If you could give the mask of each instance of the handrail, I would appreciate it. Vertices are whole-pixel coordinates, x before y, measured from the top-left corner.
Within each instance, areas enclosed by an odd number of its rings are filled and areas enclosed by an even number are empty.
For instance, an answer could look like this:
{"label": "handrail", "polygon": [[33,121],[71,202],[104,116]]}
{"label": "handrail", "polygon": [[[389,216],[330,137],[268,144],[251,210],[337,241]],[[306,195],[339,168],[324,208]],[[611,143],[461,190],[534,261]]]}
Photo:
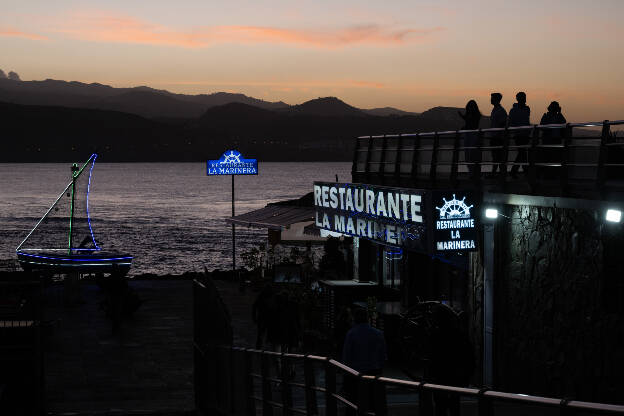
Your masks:
{"label": "handrail", "polygon": [[[565,197],[600,200],[624,198],[624,139],[614,134],[610,127],[624,125],[624,120],[611,121],[517,126],[512,127],[360,136],[356,140],[351,179],[356,182],[405,187],[415,187],[431,189],[468,188],[491,193],[505,193]],[[575,128],[602,127],[602,131],[595,131],[596,136],[574,136]],[[517,175],[521,169],[526,175]],[[407,157],[400,156],[405,152],[409,152]]]}
{"label": "handrail", "polygon": [[[392,386],[414,391],[425,398],[427,394],[442,392],[480,400],[478,415],[490,415],[492,402],[502,402],[520,405],[542,406],[564,410],[580,410],[592,413],[624,415],[624,406],[620,405],[563,399],[497,391],[470,387],[462,387],[368,375],[363,374],[339,361],[323,356],[286,353],[223,345],[216,347],[217,353],[214,358],[219,361],[219,350],[224,354],[241,354],[245,356],[254,355],[261,358],[264,375],[253,373],[248,366],[242,376],[252,384],[247,389],[245,400],[250,401],[245,407],[247,414],[255,414],[255,402],[261,403],[264,409],[263,414],[272,414],[272,408],[284,409],[288,412],[306,415],[318,415],[317,401],[315,392],[324,392],[326,400],[326,415],[336,415],[338,402],[350,407],[359,414],[382,415],[388,414],[388,408],[385,397],[387,388]],[[278,360],[286,359],[303,361],[306,374],[303,383],[296,383],[286,379],[285,363],[281,362],[282,370],[275,372],[275,376],[268,376],[268,357]],[[358,393],[352,397],[347,397],[336,390],[336,382],[337,372],[351,377],[356,383]],[[305,389],[305,410],[293,407],[291,387]],[[317,378],[310,373],[312,362],[324,364],[325,388],[316,385]],[[272,398],[270,384],[282,387],[282,404]],[[427,415],[433,412],[426,400],[419,400],[420,414]],[[253,380],[260,380],[264,386],[260,390],[263,395],[259,396],[253,390]],[[376,393],[367,393],[366,385],[374,386]],[[228,372],[233,373],[233,364],[236,360],[233,355]],[[205,355],[201,347],[195,343],[195,348]],[[377,393],[383,394],[383,399],[379,400]],[[231,398],[235,393],[230,393]]]}
{"label": "handrail", "polygon": [[485,133],[490,132],[501,132],[507,130],[521,130],[532,129],[537,126],[539,128],[547,128],[551,129],[571,127],[601,127],[605,125],[613,126],[616,125],[624,125],[624,120],[618,120],[614,121],[586,122],[551,124],[547,124],[543,125],[539,124],[520,126],[514,126],[495,128],[464,130],[453,130],[441,131],[391,134],[357,136],[358,139],[394,137],[425,136],[432,136],[436,134],[443,135],[449,135],[457,133],[478,133],[480,130]]}
{"label": "handrail", "polygon": [[[195,332],[193,347],[195,359],[194,377],[195,381],[195,397],[197,408],[205,414],[235,414],[256,415],[258,405],[264,415],[271,416],[276,408],[284,415],[319,415],[319,407],[324,406],[324,415],[337,416],[340,405],[350,407],[359,415],[385,415],[389,413],[386,392],[387,388],[399,388],[418,395],[418,415],[433,416],[434,406],[432,399],[437,392],[457,397],[465,397],[477,400],[478,416],[491,416],[493,402],[510,403],[520,406],[544,406],[561,410],[561,414],[576,410],[592,413],[624,415],[624,405],[591,402],[536,396],[468,387],[452,386],[420,381],[404,380],[364,374],[335,359],[318,355],[295,353],[285,353],[228,345],[214,345],[214,338],[202,336],[201,330],[206,327],[205,314],[202,308],[208,301],[208,286],[196,280],[194,284]],[[293,364],[303,365],[303,378],[294,379],[291,370]],[[338,382],[341,378],[349,383],[350,389],[343,383],[346,393],[339,389]],[[293,397],[293,390],[300,393],[297,397]]]}

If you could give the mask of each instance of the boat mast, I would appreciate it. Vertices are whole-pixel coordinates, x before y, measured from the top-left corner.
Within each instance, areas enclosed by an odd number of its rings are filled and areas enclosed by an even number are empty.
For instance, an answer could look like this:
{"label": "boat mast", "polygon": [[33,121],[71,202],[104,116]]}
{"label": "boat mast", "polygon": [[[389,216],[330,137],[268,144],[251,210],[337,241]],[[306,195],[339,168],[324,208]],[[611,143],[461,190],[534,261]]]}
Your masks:
{"label": "boat mast", "polygon": [[70,212],[69,231],[68,254],[72,255],[72,230],[74,211],[75,191],[75,187],[76,179],[79,174],[82,170],[78,166],[75,162],[71,168],[72,173],[71,194],[71,203]]}

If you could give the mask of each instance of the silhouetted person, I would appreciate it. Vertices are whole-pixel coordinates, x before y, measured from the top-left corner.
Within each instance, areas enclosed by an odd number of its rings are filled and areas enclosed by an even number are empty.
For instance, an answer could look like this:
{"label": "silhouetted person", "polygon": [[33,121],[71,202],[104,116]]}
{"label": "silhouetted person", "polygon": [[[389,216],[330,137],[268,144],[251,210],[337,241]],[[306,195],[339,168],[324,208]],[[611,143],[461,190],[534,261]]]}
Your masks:
{"label": "silhouetted person", "polygon": [[[481,116],[478,106],[475,100],[469,100],[465,109],[465,113],[457,112],[464,121],[464,125],[461,130],[478,130]],[[475,164],[481,162],[481,154],[480,149],[465,149],[465,160],[468,164],[469,171],[473,176],[475,173]],[[465,133],[464,140],[464,147],[477,147],[479,144],[479,138],[477,132]]]}
{"label": "silhouetted person", "polygon": [[[368,322],[368,314],[366,309],[359,308],[354,311],[354,326],[347,332],[344,343],[343,352],[343,361],[346,365],[359,372],[366,375],[381,376],[384,364],[387,358],[386,345],[383,332],[370,326]],[[349,375],[345,375],[344,382],[345,391],[350,401],[357,404],[357,379]],[[372,398],[374,394],[372,391],[367,395]],[[356,414],[348,410],[347,414]]]}
{"label": "silhouetted person", "polygon": [[268,284],[261,290],[253,304],[252,309],[252,317],[257,326],[256,349],[262,349],[263,347],[268,327],[273,319],[274,321],[275,307],[275,301],[274,297],[275,293],[272,285]]}
{"label": "silhouetted person", "polygon": [[353,316],[350,308],[343,306],[340,310],[336,317],[335,327],[334,331],[334,335],[336,340],[336,348],[338,356],[342,356],[342,350],[346,336],[346,335],[351,328],[353,324]]}
{"label": "silhouetted person", "polygon": [[[431,350],[430,362],[426,376],[426,381],[438,384],[462,387],[468,386],[474,367],[474,358],[469,336],[461,327],[458,315],[448,306],[440,304],[431,311],[434,324],[431,330],[429,342]],[[460,415],[460,403],[459,396],[443,392],[435,392],[434,396],[436,416]]]}
{"label": "silhouetted person", "polygon": [[[546,113],[541,117],[540,125],[559,124],[564,124],[567,122],[565,118],[561,113],[561,107],[557,101],[552,101],[548,107]],[[541,130],[542,136],[542,145],[560,145],[566,132],[566,128],[546,128]],[[560,164],[562,157],[561,149],[553,147],[551,148],[543,148],[540,152],[540,159],[543,163],[556,164]],[[540,170],[542,176],[552,179],[557,179],[559,176],[559,168],[551,166],[542,166]]]}
{"label": "silhouetted person", "polygon": [[[507,125],[507,113],[500,103],[502,99],[502,94],[496,92],[491,94],[491,103],[493,107],[490,118],[490,128],[505,128]],[[492,173],[496,173],[499,168],[502,173],[503,167],[502,163],[504,156],[502,149],[494,149],[492,152],[492,159],[494,163],[492,167]],[[504,134],[501,132],[494,132],[490,138],[490,146],[502,146]]]}
{"label": "silhouetted person", "polygon": [[[556,101],[552,101],[547,109],[547,112],[543,114],[540,123],[541,125],[558,124],[563,124],[567,123],[566,119],[562,114],[560,104]],[[561,144],[561,140],[565,133],[565,128],[551,128],[547,129],[542,129],[542,144]]]}
{"label": "silhouetted person", "polygon": [[[516,97],[517,103],[514,103],[512,108],[509,113],[509,127],[526,126],[530,125],[530,107],[526,105],[526,94],[523,92],[517,92]],[[516,176],[521,164],[524,164],[528,163],[528,153],[526,148],[517,149],[517,154],[515,159],[515,163],[511,170],[512,176]],[[523,146],[529,144],[529,130],[515,130],[513,134],[516,146]],[[523,165],[522,166],[523,173],[529,170]]]}

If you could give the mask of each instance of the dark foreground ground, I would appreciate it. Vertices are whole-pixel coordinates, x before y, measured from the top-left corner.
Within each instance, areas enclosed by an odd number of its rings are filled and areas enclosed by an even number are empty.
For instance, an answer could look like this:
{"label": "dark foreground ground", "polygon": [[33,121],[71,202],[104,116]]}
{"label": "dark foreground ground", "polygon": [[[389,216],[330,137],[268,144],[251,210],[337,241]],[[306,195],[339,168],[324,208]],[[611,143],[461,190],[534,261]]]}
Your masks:
{"label": "dark foreground ground", "polygon": [[[84,281],[80,284],[82,303],[69,307],[63,305],[63,285],[46,288],[45,319],[51,323],[46,335],[45,376],[46,404],[48,413],[60,414],[188,414],[194,409],[192,335],[192,280],[134,280],[129,283],[144,302],[133,317],[124,321],[119,333],[113,335],[110,322],[99,306],[104,296],[95,283]],[[235,343],[252,346],[255,335],[255,326],[245,318],[250,316],[251,293],[241,294],[234,284],[217,281],[217,285],[234,318]]]}
{"label": "dark foreground ground", "polygon": [[[112,335],[111,324],[99,306],[104,296],[95,283],[84,281],[80,283],[82,302],[72,307],[63,306],[63,285],[46,288],[45,318],[49,323],[45,338],[46,352],[45,358],[46,408],[49,415],[90,415],[162,415],[194,415],[192,330],[193,326],[192,280],[173,279],[132,280],[130,285],[144,301],[132,319],[125,320],[119,333]],[[235,345],[250,347],[254,345],[256,329],[251,320],[251,305],[256,294],[250,290],[244,293],[239,292],[237,284],[224,281],[214,281],[232,317]],[[387,390],[390,415],[418,415],[418,395],[405,390],[393,388]],[[530,414],[555,416],[559,410],[498,404],[495,408],[495,414],[514,415]],[[477,415],[476,400],[464,399],[461,405],[463,415]],[[385,377],[406,378],[399,369],[388,366],[384,371]],[[303,394],[298,393],[293,397],[295,406],[303,406]],[[324,415],[324,400],[319,396],[319,414]],[[318,373],[316,383],[323,385],[322,373]],[[302,377],[302,369],[295,368],[297,377]],[[277,387],[273,397],[280,397]]]}

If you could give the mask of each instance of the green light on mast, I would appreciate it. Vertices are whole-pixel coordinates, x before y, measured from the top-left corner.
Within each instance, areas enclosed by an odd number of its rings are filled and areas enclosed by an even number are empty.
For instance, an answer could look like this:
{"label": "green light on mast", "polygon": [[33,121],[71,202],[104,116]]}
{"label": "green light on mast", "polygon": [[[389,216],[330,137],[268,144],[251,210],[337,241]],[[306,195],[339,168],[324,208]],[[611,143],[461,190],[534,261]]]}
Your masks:
{"label": "green light on mast", "polygon": [[70,214],[69,229],[68,254],[72,255],[72,231],[74,211],[75,193],[75,188],[76,180],[78,176],[82,171],[75,162],[71,167],[72,175],[71,198]]}

